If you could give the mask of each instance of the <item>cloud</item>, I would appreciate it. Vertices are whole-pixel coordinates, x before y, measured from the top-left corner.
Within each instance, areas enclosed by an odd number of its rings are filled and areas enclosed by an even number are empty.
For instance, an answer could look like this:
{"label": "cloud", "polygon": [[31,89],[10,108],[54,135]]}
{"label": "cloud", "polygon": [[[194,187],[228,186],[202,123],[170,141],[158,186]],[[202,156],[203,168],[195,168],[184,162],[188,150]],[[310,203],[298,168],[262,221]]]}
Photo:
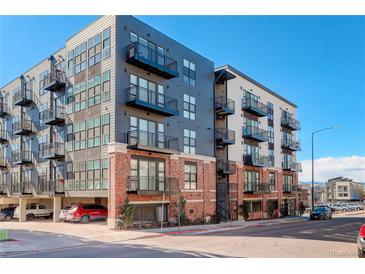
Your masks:
{"label": "cloud", "polygon": [[[314,164],[315,178],[315,182],[326,182],[328,179],[340,176],[342,176],[350,178],[360,182],[365,182],[365,157],[355,156],[351,156],[349,157],[341,157],[337,158],[329,157],[315,159]],[[302,182],[311,182],[311,160],[305,160],[301,162],[302,164],[303,172],[299,174],[299,180]]]}

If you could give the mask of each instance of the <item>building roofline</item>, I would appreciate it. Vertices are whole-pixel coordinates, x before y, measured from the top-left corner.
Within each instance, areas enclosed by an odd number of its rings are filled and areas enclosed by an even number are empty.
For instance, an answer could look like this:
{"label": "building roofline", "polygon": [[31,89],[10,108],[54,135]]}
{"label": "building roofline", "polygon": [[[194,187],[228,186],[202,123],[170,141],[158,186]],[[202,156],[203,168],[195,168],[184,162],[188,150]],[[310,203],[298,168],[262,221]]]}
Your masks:
{"label": "building roofline", "polygon": [[253,79],[240,71],[237,69],[228,64],[226,64],[216,68],[215,67],[215,71],[223,69],[227,69],[242,77],[258,86],[266,91],[272,95],[289,104],[295,108],[297,108],[297,105],[287,99],[283,97],[277,93],[266,87],[262,84]]}
{"label": "building roofline", "polygon": [[[48,59],[49,59],[49,57],[45,57],[47,58],[44,58],[40,61],[34,65],[33,66],[22,73],[18,77],[14,78],[6,83],[6,84],[0,87],[0,90],[4,89],[7,86],[13,82],[22,75],[24,75],[28,72],[33,69],[37,66],[40,65],[40,64]],[[65,49],[65,47],[61,47],[63,48],[60,48],[56,51],[54,52],[50,55],[48,56],[51,56],[64,49]]]}

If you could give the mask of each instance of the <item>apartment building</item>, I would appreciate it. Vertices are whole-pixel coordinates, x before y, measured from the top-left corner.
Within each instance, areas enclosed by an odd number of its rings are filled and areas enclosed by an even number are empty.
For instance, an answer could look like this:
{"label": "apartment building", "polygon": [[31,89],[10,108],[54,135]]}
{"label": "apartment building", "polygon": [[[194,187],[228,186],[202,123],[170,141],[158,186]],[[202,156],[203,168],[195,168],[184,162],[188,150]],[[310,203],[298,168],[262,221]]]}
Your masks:
{"label": "apartment building", "polygon": [[247,212],[250,219],[257,219],[287,215],[294,215],[298,207],[298,173],[301,169],[301,165],[296,161],[296,152],[300,150],[300,144],[296,137],[296,133],[300,128],[300,124],[296,119],[296,105],[229,65],[225,65],[215,70],[215,85],[216,133],[217,182],[217,215],[224,220],[242,218],[243,213]]}
{"label": "apartment building", "polygon": [[20,221],[25,221],[25,206],[30,203],[42,203],[54,210],[54,221],[58,221],[58,213],[62,207],[80,202],[101,204],[108,207],[108,225],[114,227],[119,214],[119,208],[127,198],[134,208],[134,222],[138,224],[174,221],[178,213],[179,197],[184,197],[186,215],[190,220],[215,215],[216,201],[215,120],[214,99],[215,74],[213,62],[200,55],[131,16],[103,16],[67,40],[62,48],[1,88],[0,110],[1,122],[0,140],[1,150],[0,204],[20,204]]}
{"label": "apartment building", "polygon": [[331,203],[344,202],[349,202],[360,201],[363,195],[364,191],[364,184],[356,182],[352,179],[340,176],[342,177],[333,178],[328,180],[325,187],[326,201]]}

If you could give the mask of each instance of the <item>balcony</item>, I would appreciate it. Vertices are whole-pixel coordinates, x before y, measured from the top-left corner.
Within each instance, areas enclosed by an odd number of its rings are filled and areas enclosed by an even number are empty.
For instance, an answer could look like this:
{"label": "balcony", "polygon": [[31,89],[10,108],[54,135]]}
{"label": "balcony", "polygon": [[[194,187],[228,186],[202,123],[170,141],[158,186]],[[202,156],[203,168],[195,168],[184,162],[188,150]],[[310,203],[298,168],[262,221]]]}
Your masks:
{"label": "balcony", "polygon": [[178,150],[178,138],[174,137],[168,136],[162,133],[153,133],[145,131],[139,130],[133,130],[128,132],[127,133],[127,143],[129,149],[135,149],[139,150],[155,152],[169,154],[175,154]]}
{"label": "balcony", "polygon": [[289,183],[285,183],[283,184],[283,188],[282,192],[285,193],[289,193],[298,192],[300,188],[298,185],[294,185]]}
{"label": "balcony", "polygon": [[134,107],[156,113],[161,115],[168,116],[177,116],[179,113],[177,109],[177,100],[173,98],[142,87],[138,86],[132,86],[126,89],[127,102],[126,104]]}
{"label": "balcony", "polygon": [[164,54],[160,53],[155,49],[149,47],[138,42],[134,42],[127,46],[127,63],[131,64],[150,72],[160,76],[167,79],[171,79],[178,76],[177,67],[177,61],[169,57]]}
{"label": "balcony", "polygon": [[42,111],[40,117],[44,124],[49,125],[61,126],[64,125],[65,121],[65,111],[64,107],[60,106],[58,106]]}
{"label": "balcony", "polygon": [[291,117],[292,116],[286,115],[281,117],[281,126],[285,127],[291,130],[300,130],[300,122]]}
{"label": "balcony", "polygon": [[246,126],[242,128],[242,136],[243,138],[247,138],[258,142],[267,142],[268,140],[268,132],[265,130],[261,129],[257,127],[251,126]]}
{"label": "balcony", "polygon": [[12,125],[13,135],[29,135],[33,133],[32,121],[26,119],[22,119],[22,120],[14,122]]}
{"label": "balcony", "polygon": [[44,144],[42,149],[40,151],[40,157],[44,159],[52,160],[61,159],[65,157],[65,148],[64,143],[54,142],[56,143],[52,143]]}
{"label": "balcony", "polygon": [[252,98],[248,97],[245,96],[242,100],[242,110],[246,111],[256,116],[261,117],[267,116],[268,112],[268,109],[266,105]]}
{"label": "balcony", "polygon": [[162,194],[166,192],[170,192],[170,191],[175,189],[178,184],[178,178],[164,178],[166,177],[161,178],[153,176],[128,176],[128,188],[127,192],[131,193],[135,193],[141,195],[151,195]]}
{"label": "balcony", "polygon": [[44,89],[47,90],[54,92],[62,90],[62,88],[64,88],[66,84],[66,76],[64,72],[64,71],[57,70],[53,70],[47,74],[44,78]]}
{"label": "balcony", "polygon": [[21,150],[23,151],[13,151],[12,154],[12,160],[14,165],[23,165],[32,164],[32,152],[30,151],[25,151]]}
{"label": "balcony", "polygon": [[42,195],[63,194],[65,193],[65,189],[64,182],[60,180],[40,180],[38,183],[38,190],[37,192]]}
{"label": "balcony", "polygon": [[257,154],[252,154],[254,155],[244,155],[243,157],[243,161],[245,165],[255,166],[260,167],[265,167],[269,165],[269,158],[270,157]]}
{"label": "balcony", "polygon": [[224,96],[220,96],[215,98],[215,108],[217,116],[222,117],[226,116],[227,115],[231,115],[235,113],[235,102],[232,100]]}
{"label": "balcony", "polygon": [[228,175],[230,175],[235,174],[236,170],[236,162],[234,161],[219,159],[217,162],[217,170],[219,174]]}
{"label": "balcony", "polygon": [[31,89],[25,88],[23,89],[21,89],[15,92],[13,96],[13,103],[18,106],[25,106],[29,105],[33,103],[33,92]]}
{"label": "balcony", "polygon": [[6,169],[8,167],[7,164],[7,159],[1,156],[0,157],[0,169]]}
{"label": "balcony", "polygon": [[8,105],[5,103],[0,103],[0,118],[2,118],[8,115]]}
{"label": "balcony", "polygon": [[26,178],[22,179],[22,182],[11,182],[11,188],[10,190],[11,194],[24,195],[32,195],[33,193],[33,188],[32,184],[30,180]]}
{"label": "balcony", "polygon": [[271,192],[270,187],[270,185],[266,183],[256,182],[245,182],[244,188],[244,192],[246,193],[255,194],[268,194]]}
{"label": "balcony", "polygon": [[0,130],[0,144],[3,144],[7,142],[8,140],[8,132],[5,130]]}
{"label": "balcony", "polygon": [[283,161],[282,164],[282,169],[284,170],[296,172],[302,172],[302,167],[301,163],[294,162],[290,161]]}
{"label": "balcony", "polygon": [[293,151],[300,151],[301,147],[300,149],[300,142],[292,139],[282,139],[281,143],[281,147],[285,149],[287,149]]}
{"label": "balcony", "polygon": [[227,129],[222,128],[220,129],[216,129],[216,134],[215,132],[216,138],[215,136],[217,145],[221,146],[224,145],[230,145],[235,143],[235,131]]}
{"label": "balcony", "polygon": [[8,190],[6,182],[2,181],[1,183],[0,181],[0,196],[7,196]]}

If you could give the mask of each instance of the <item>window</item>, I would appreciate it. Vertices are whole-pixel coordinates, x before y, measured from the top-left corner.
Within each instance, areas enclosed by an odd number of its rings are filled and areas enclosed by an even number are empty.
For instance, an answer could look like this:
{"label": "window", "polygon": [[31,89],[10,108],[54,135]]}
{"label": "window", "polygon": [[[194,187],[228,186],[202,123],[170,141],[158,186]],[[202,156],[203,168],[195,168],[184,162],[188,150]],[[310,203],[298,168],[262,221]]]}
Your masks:
{"label": "window", "polygon": [[73,90],[74,94],[74,112],[77,112],[85,109],[86,107],[86,86],[86,82],[83,82],[79,84],[74,86]]}
{"label": "window", "polygon": [[271,167],[275,166],[275,161],[274,150],[272,149],[268,149],[269,162],[269,166],[273,166]]}
{"label": "window", "polygon": [[184,94],[184,118],[191,119],[191,120],[195,120],[196,114],[196,103],[195,98],[194,96],[190,96],[186,94]]}
{"label": "window", "polygon": [[72,50],[68,52],[67,57],[68,58],[67,65],[67,77],[71,77],[73,75],[74,71],[74,59],[73,61],[74,55],[74,51]]}
{"label": "window", "polygon": [[245,175],[245,186],[244,191],[247,192],[254,192],[259,190],[259,172],[255,171],[244,171]]}
{"label": "window", "polygon": [[74,165],[74,181],[73,190],[85,190],[86,188],[86,183],[85,185],[86,177],[86,173],[85,168],[86,170],[86,166],[85,162],[75,162]]}
{"label": "window", "polygon": [[101,162],[101,179],[102,177],[101,188],[104,189],[108,189],[109,187],[108,173],[109,163],[109,159],[102,159]]}
{"label": "window", "polygon": [[260,212],[261,210],[261,201],[258,201],[246,202],[247,201],[243,202],[247,204],[248,212]]}
{"label": "window", "polygon": [[44,113],[45,109],[46,111],[48,107],[48,104],[46,103],[39,105],[38,110],[39,108],[39,122],[42,123],[43,123]]}
{"label": "window", "polygon": [[93,37],[88,40],[88,66],[90,67],[100,62],[101,60],[101,56],[102,46],[101,42],[102,37],[101,33],[100,33]]}
{"label": "window", "polygon": [[144,190],[160,190],[160,191],[165,189],[165,165],[164,161],[159,159],[145,158],[131,158],[131,173],[129,185],[128,191]]}
{"label": "window", "polygon": [[165,148],[166,144],[165,139],[164,128],[164,124],[153,121],[135,117],[131,115],[130,120],[130,125],[129,140],[128,140],[130,144],[135,144],[137,141],[139,144],[154,147]]}
{"label": "window", "polygon": [[189,190],[193,190],[197,189],[197,168],[196,163],[185,163],[184,168],[184,178],[185,183],[184,184],[184,188]]}
{"label": "window", "polygon": [[74,74],[77,74],[85,70],[86,70],[87,64],[86,62],[87,60],[86,54],[87,56],[86,50],[87,44],[85,41],[84,43],[77,47],[74,51]]}
{"label": "window", "polygon": [[68,114],[72,114],[73,112],[73,101],[74,103],[73,89],[72,87],[68,87],[66,91],[66,113]]}
{"label": "window", "polygon": [[96,118],[89,119],[86,121],[87,139],[87,147],[90,148],[98,146],[100,146],[101,142],[101,131],[100,133],[101,126],[100,128],[101,121],[100,117],[96,117]]}
{"label": "window", "polygon": [[195,86],[196,84],[196,68],[195,63],[192,62],[186,59],[183,59],[183,81],[186,83],[190,84],[191,86]]}
{"label": "window", "polygon": [[269,120],[273,120],[274,111],[273,108],[273,104],[270,102],[267,103],[268,114],[268,118]]}
{"label": "window", "polygon": [[245,144],[244,147],[244,151],[245,155],[252,155],[253,158],[257,157],[258,159],[259,155],[259,147],[254,145]]}
{"label": "window", "polygon": [[164,86],[135,75],[134,74],[130,74],[130,97],[136,96],[140,101],[143,101],[154,105],[158,105],[160,107],[164,107],[165,105]]}
{"label": "window", "polygon": [[39,137],[38,138],[38,152],[39,154],[42,153],[43,149],[44,151],[45,146],[47,143],[47,135],[43,135]]}
{"label": "window", "polygon": [[102,96],[101,101],[104,102],[108,101],[110,98],[110,70],[103,72],[102,77]]}
{"label": "window", "polygon": [[111,41],[110,34],[110,27],[103,31],[103,59],[108,59],[106,58],[110,57],[110,45]]}
{"label": "window", "polygon": [[43,95],[43,94],[47,93],[47,90],[44,89],[45,79],[46,75],[47,77],[48,71],[49,70],[46,70],[42,72],[39,75],[39,95]]}
{"label": "window", "polygon": [[74,138],[73,131],[73,124],[71,123],[66,126],[66,151],[69,152],[73,151],[73,142]]}
{"label": "window", "polygon": [[88,80],[87,89],[88,87],[88,100],[87,98],[88,103],[88,107],[92,107],[93,106],[101,103],[101,80],[100,75],[98,75]]}
{"label": "window", "polygon": [[282,156],[282,168],[287,169],[289,169],[291,166],[293,158],[293,156],[289,154],[283,153]]}
{"label": "window", "polygon": [[19,92],[20,92],[21,88],[20,87],[16,87],[16,88],[12,90],[12,96],[13,94],[12,99],[12,109],[16,109],[18,106],[14,104],[15,100],[14,102],[14,95]]}
{"label": "window", "polygon": [[136,34],[132,32],[130,32],[130,41],[133,43],[138,41],[138,37],[137,34]]}
{"label": "window", "polygon": [[273,127],[269,125],[268,128],[268,142],[273,144],[274,142],[274,129]]}
{"label": "window", "polygon": [[184,129],[184,153],[195,154],[196,152],[196,132],[193,130]]}
{"label": "window", "polygon": [[283,175],[284,183],[283,188],[283,192],[291,192],[292,190],[293,177],[290,175]]}
{"label": "window", "polygon": [[110,140],[110,114],[105,114],[101,117],[101,121],[102,141],[102,145],[106,145],[109,144]]}
{"label": "window", "polygon": [[269,179],[270,191],[275,191],[276,189],[276,182],[275,173],[269,173]]}
{"label": "window", "polygon": [[90,160],[92,161],[87,161],[87,189],[90,190],[100,190],[101,188],[101,161],[99,160]]}
{"label": "window", "polygon": [[83,122],[74,124],[74,149],[75,151],[79,150],[87,148],[86,147],[86,123],[84,120]]}

